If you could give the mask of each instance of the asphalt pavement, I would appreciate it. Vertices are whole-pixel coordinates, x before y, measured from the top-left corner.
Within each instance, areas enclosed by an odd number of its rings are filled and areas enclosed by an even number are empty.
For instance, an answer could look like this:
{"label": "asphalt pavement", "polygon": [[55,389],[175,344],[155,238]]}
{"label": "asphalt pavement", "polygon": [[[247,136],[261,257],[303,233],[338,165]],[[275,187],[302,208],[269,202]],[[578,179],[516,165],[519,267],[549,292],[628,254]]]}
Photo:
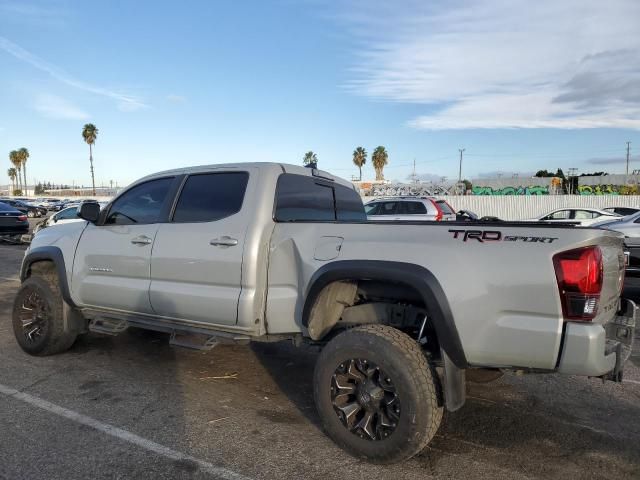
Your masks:
{"label": "asphalt pavement", "polygon": [[[588,378],[554,375],[507,375],[488,384],[468,383],[467,403],[460,411],[445,415],[444,424],[430,446],[416,458],[398,465],[380,466],[357,461],[339,449],[323,434],[313,405],[311,377],[317,350],[294,347],[287,343],[220,346],[206,353],[170,347],[166,335],[134,330],[113,338],[91,334],[79,340],[68,353],[42,358],[27,356],[18,347],[13,336],[10,313],[18,282],[17,274],[25,247],[0,245],[0,479],[172,479],[176,478],[273,479],[362,479],[489,478],[493,479],[568,478],[640,478],[640,351],[636,349],[621,385]],[[634,283],[627,292],[634,295],[640,294],[640,283]]]}

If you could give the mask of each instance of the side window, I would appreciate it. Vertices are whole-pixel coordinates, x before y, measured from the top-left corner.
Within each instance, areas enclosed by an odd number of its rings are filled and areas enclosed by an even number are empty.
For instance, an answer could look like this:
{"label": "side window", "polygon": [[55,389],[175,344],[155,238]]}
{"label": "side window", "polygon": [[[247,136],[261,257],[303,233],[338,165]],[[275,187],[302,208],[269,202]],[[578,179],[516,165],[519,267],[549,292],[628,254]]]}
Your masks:
{"label": "side window", "polygon": [[378,202],[374,203],[371,203],[364,206],[366,215],[377,215],[379,204]]}
{"label": "side window", "polygon": [[546,217],[545,220],[565,220],[570,218],[570,213],[572,213],[568,210],[562,210],[554,213]]}
{"label": "side window", "polygon": [[335,221],[335,214],[333,188],[310,177],[292,174],[282,174],[278,179],[276,195],[275,220],[284,222],[289,221]]}
{"label": "side window", "polygon": [[120,197],[114,201],[109,211],[105,224],[113,225],[149,224],[159,222],[161,211],[170,187],[174,179],[173,177],[168,177],[149,181],[131,188]]}
{"label": "side window", "polygon": [[57,220],[64,220],[78,218],[77,215],[77,209],[78,208],[74,207],[63,211],[55,215]]}
{"label": "side window", "polygon": [[426,214],[427,210],[425,206],[422,202],[410,201],[405,202],[398,203],[398,213],[402,215],[413,215]]}
{"label": "side window", "polygon": [[362,200],[359,194],[353,189],[348,188],[342,185],[335,185],[334,187],[337,219],[339,221],[366,221],[366,215],[363,206]]}
{"label": "side window", "polygon": [[382,202],[380,205],[379,212],[378,210],[378,215],[392,215],[396,214],[396,208],[397,202]]}
{"label": "side window", "polygon": [[199,174],[188,177],[180,195],[173,217],[173,222],[208,222],[222,219],[239,212],[242,206],[249,177],[248,172],[222,172],[218,173]]}
{"label": "side window", "polygon": [[594,212],[583,210],[577,210],[576,209],[574,218],[577,219],[589,219],[594,218],[599,215]]}

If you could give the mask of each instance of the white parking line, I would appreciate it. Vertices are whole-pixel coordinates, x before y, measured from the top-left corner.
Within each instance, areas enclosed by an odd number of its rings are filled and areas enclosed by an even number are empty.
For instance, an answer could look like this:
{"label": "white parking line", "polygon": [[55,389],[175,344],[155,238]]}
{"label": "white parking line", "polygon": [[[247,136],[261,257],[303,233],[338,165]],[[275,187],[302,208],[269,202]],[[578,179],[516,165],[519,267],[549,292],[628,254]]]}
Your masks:
{"label": "white parking line", "polygon": [[23,402],[72,421],[87,426],[111,436],[138,446],[173,460],[184,460],[192,462],[198,465],[202,471],[209,473],[226,480],[250,480],[249,478],[226,468],[216,466],[210,463],[179,452],[127,431],[105,423],[49,402],[40,398],[0,384],[0,394]]}
{"label": "white parking line", "polygon": [[640,381],[627,379],[623,379],[623,383],[627,383],[638,384],[640,385]]}

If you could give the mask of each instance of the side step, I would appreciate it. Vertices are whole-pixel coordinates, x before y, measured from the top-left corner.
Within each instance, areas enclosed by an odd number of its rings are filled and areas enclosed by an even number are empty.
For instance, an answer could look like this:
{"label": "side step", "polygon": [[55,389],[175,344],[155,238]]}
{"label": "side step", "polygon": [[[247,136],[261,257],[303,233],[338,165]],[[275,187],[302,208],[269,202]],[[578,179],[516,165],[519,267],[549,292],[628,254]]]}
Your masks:
{"label": "side step", "polygon": [[177,331],[173,330],[171,334],[170,341],[170,345],[204,351],[213,349],[219,342],[216,336],[198,333],[193,333],[182,331]]}
{"label": "side step", "polygon": [[97,317],[90,320],[88,327],[89,331],[109,335],[115,336],[121,333],[129,327],[126,321],[121,319],[105,317]]}

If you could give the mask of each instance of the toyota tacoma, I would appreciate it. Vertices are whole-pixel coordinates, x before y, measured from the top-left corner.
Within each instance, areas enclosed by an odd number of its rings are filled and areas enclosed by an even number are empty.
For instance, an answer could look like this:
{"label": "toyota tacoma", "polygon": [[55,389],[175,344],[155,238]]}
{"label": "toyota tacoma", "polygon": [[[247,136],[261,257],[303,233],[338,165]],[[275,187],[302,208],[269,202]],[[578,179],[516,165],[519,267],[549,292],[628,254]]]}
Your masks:
{"label": "toyota tacoma", "polygon": [[167,332],[173,345],[204,349],[226,342],[291,340],[321,347],[313,379],[316,406],[326,432],[339,445],[357,457],[380,463],[398,462],[419,453],[439,429],[444,410],[457,411],[465,402],[465,373],[469,368],[580,375],[620,382],[632,346],[636,308],[632,301],[621,299],[625,263],[622,234],[610,231],[559,224],[498,222],[368,222],[361,199],[351,184],[318,169],[273,163],[247,163],[184,168],[151,175],[131,185],[101,211],[97,204],[83,203],[79,214],[85,221],[44,228],[34,238],[21,266],[21,285],[13,307],[13,329],[20,348],[33,355],[50,355],[68,350],[79,335],[91,331],[115,335],[131,327]]}

